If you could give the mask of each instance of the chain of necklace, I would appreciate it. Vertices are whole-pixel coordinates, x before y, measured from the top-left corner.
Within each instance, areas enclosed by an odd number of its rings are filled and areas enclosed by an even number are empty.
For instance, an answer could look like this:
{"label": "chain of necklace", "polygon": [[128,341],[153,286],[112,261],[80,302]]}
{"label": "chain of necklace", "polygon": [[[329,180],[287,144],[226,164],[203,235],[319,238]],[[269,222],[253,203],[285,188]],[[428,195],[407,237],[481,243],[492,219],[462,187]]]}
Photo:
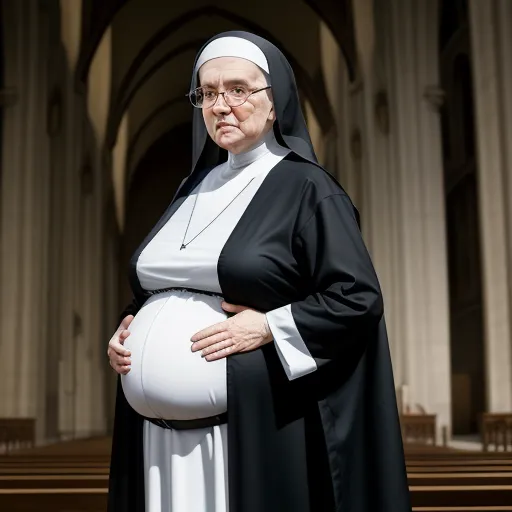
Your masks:
{"label": "chain of necklace", "polygon": [[241,191],[224,207],[222,211],[203,228],[200,232],[195,235],[192,239],[185,243],[185,239],[187,235],[188,231],[195,209],[200,192],[197,193],[195,199],[193,207],[190,216],[182,242],[180,250],[186,249],[188,245],[192,242],[208,228],[236,199],[251,183],[254,179],[254,176]]}

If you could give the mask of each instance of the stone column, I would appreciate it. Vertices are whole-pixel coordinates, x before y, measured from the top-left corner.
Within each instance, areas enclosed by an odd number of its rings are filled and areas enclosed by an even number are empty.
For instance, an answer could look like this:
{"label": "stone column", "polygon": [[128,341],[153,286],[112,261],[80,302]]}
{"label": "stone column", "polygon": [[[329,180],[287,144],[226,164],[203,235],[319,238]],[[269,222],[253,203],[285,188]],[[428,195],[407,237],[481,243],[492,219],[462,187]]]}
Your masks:
{"label": "stone column", "polygon": [[106,430],[106,422],[104,405],[105,397],[105,389],[106,352],[110,333],[103,332],[101,327],[102,303],[102,283],[105,274],[103,252],[104,247],[103,228],[103,214],[104,208],[101,158],[90,128],[84,138],[87,142],[88,151],[78,171],[80,177],[79,198],[78,203],[80,211],[79,224],[80,240],[78,276],[81,294],[79,304],[80,325],[79,340],[77,347],[76,427],[75,434],[79,436],[98,435]]}
{"label": "stone column", "polygon": [[[322,34],[323,47],[331,50],[323,59],[327,89],[334,107],[338,130],[337,153],[339,179],[361,211],[363,235],[376,267],[384,294],[388,330],[396,385],[408,387],[409,405],[420,404],[430,412],[438,413],[440,427],[451,423],[449,341],[449,319],[444,196],[440,122],[438,109],[441,96],[438,88],[438,23],[437,2],[428,0],[389,0],[385,2],[356,2],[355,7],[359,66],[357,80],[349,83],[341,65],[335,74],[336,62],[329,36]],[[333,83],[338,83],[338,95],[331,91]]]}
{"label": "stone column", "polygon": [[106,429],[105,394],[107,364],[106,351],[111,330],[104,331],[103,316],[107,314],[104,309],[103,282],[106,273],[104,255],[105,246],[104,227],[104,215],[105,193],[101,148],[103,140],[99,139],[87,114],[87,95],[79,95],[74,91],[72,75],[68,75],[64,88],[66,109],[64,115],[65,136],[63,161],[65,172],[62,177],[62,214],[66,221],[62,227],[61,250],[67,257],[62,261],[61,274],[60,301],[62,305],[62,318],[60,328],[60,370],[59,429],[64,437],[86,437],[104,433]]}
{"label": "stone column", "polygon": [[396,383],[408,387],[409,405],[419,404],[429,412],[438,414],[438,426],[451,426],[449,322],[446,237],[440,119],[432,93],[438,84],[438,21],[437,2],[429,0],[389,0],[384,3],[375,3],[376,54],[368,76],[364,77],[363,107],[364,117],[363,144],[366,158],[363,213],[366,217],[366,231],[386,295],[387,312]]}
{"label": "stone column", "polygon": [[472,48],[473,76],[475,94],[478,176],[482,257],[487,393],[488,409],[493,412],[512,411],[511,302],[512,236],[512,170],[512,101],[510,94],[512,87],[512,38],[510,27],[512,16],[512,4],[507,0],[470,0],[470,28]]}
{"label": "stone column", "polygon": [[[0,347],[0,416],[37,418],[37,441],[104,433],[105,429],[105,374],[107,333],[103,330],[102,283],[104,276],[104,180],[101,174],[101,141],[96,138],[87,119],[86,97],[76,93],[73,73],[66,64],[66,55],[60,41],[55,6],[28,0],[2,3],[3,24],[6,50],[5,81],[14,100],[4,110],[1,199],[1,228]],[[85,172],[84,160],[86,152],[90,157],[90,172]]]}
{"label": "stone column", "polygon": [[[502,116],[501,148],[503,153],[503,166],[505,173],[505,192],[507,239],[508,243],[507,248],[508,252],[507,267],[508,271],[509,315],[509,325],[512,325],[512,285],[511,281],[512,275],[512,96],[510,92],[512,88],[512,33],[510,29],[510,25],[512,18],[512,4],[506,0],[499,0],[496,19],[499,27],[498,68],[501,75],[500,85],[501,101],[500,105]],[[509,336],[509,351],[512,351],[512,336]],[[512,404],[509,404],[509,411],[511,410]],[[510,366],[512,361],[509,355]],[[509,334],[512,330],[509,326]]]}
{"label": "stone column", "polygon": [[62,214],[65,221],[62,226],[61,251],[67,256],[62,260],[60,294],[61,299],[59,377],[59,430],[62,437],[74,437],[79,425],[79,410],[86,405],[77,399],[79,385],[83,385],[81,378],[81,371],[84,361],[80,352],[83,341],[83,319],[80,307],[83,282],[80,278],[81,268],[80,241],[83,236],[80,224],[80,169],[82,164],[83,140],[82,123],[76,121],[83,119],[83,98],[78,97],[74,91],[72,75],[65,77],[64,90],[63,128],[65,133],[65,151],[63,157],[62,196]]}
{"label": "stone column", "polygon": [[[111,182],[105,183],[111,175],[110,164],[102,166],[105,195],[109,197],[105,202],[103,228],[104,243],[103,272],[102,290],[103,304],[102,330],[103,334],[102,342],[103,352],[99,355],[106,356],[105,344],[117,326],[118,317],[120,313],[119,298],[119,261],[120,235],[117,223],[114,194]],[[115,408],[116,376],[105,359],[106,370],[105,387],[104,394],[107,426],[107,431],[111,431],[113,425]]]}
{"label": "stone column", "polygon": [[0,416],[37,417],[37,439],[41,438],[44,430],[45,396],[46,301],[48,290],[47,274],[48,256],[48,217],[49,189],[48,140],[46,132],[48,21],[37,2],[21,0],[17,2],[3,2],[3,23],[6,53],[5,66],[5,83],[17,90],[19,99],[16,105],[6,110],[4,119],[1,218],[1,245],[3,250],[1,266],[0,376],[2,395]]}
{"label": "stone column", "polygon": [[102,320],[106,314],[103,282],[106,277],[106,250],[104,236],[105,204],[102,172],[104,172],[100,143],[94,149],[91,165],[91,177],[92,181],[90,191],[91,202],[90,207],[91,214],[92,250],[90,255],[91,291],[89,298],[90,315],[88,321],[90,329],[89,337],[90,341],[91,377],[92,384],[91,395],[92,399],[90,405],[91,411],[90,430],[92,434],[105,433],[107,426],[107,419],[105,413],[105,389],[107,384],[106,373],[112,371],[107,362],[106,350],[108,342],[112,333],[110,328],[106,333],[103,329]]}

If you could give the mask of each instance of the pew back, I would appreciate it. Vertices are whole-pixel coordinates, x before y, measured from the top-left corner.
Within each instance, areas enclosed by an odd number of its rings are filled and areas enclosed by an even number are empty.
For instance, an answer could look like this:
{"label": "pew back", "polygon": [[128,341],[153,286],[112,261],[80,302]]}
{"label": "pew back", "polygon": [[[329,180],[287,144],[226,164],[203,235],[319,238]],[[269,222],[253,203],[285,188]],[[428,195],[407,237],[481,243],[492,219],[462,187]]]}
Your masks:
{"label": "pew back", "polygon": [[35,418],[0,418],[0,452],[5,454],[18,449],[34,447],[35,442]]}

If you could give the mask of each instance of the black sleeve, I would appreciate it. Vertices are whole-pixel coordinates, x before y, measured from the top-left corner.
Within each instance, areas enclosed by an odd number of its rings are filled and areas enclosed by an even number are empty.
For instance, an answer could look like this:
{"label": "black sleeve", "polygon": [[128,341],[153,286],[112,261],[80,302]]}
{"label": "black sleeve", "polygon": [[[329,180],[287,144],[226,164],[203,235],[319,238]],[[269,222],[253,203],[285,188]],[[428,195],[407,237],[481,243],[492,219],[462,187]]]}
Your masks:
{"label": "black sleeve", "polygon": [[354,344],[368,337],[363,335],[377,326],[383,314],[383,303],[379,283],[359,228],[354,207],[345,192],[327,196],[317,202],[295,236],[296,257],[299,262],[310,293],[304,299],[268,313],[267,318],[282,360],[285,353],[290,351],[290,345],[302,358],[303,370],[289,369],[288,375],[291,379],[312,372],[320,365],[335,358],[354,354]]}

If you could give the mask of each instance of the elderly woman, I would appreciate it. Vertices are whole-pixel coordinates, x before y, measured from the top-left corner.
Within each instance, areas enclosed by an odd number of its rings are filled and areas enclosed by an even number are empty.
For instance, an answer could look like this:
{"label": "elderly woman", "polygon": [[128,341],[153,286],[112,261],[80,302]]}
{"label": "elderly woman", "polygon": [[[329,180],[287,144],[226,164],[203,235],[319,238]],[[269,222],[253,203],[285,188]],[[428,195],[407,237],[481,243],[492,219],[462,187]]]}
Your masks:
{"label": "elderly woman", "polygon": [[214,37],[200,50],[194,65],[190,98],[194,107],[193,166],[164,215],[133,256],[130,276],[134,300],[109,344],[110,365],[121,375],[118,387],[110,479],[109,510],[115,512],[408,512],[410,507],[380,287],[359,230],[356,211],[345,191],[317,162],[300,107],[293,71],[282,53],[268,41],[246,32],[227,32]]}

